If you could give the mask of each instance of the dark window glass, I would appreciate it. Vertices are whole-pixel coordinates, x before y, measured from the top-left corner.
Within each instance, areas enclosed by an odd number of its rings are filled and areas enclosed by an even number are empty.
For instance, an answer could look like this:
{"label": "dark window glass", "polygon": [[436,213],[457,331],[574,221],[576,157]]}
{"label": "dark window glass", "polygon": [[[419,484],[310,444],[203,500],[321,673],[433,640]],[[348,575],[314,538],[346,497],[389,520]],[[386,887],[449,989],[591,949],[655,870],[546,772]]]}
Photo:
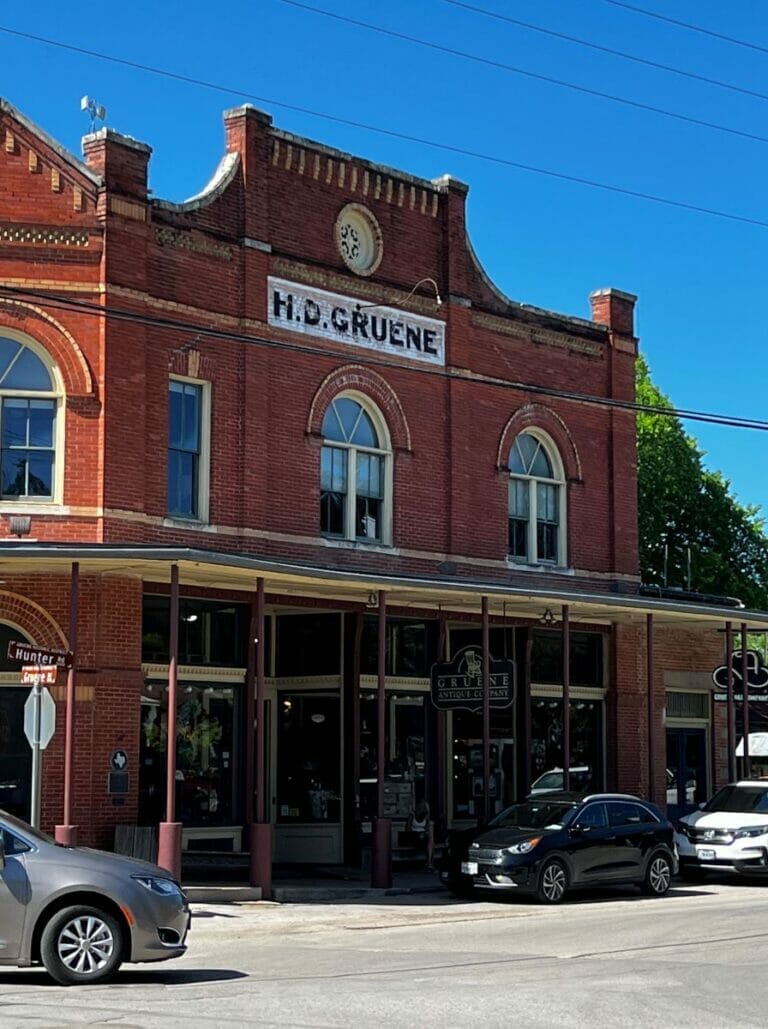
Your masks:
{"label": "dark window glass", "polygon": [[611,827],[629,826],[647,823],[655,820],[647,810],[636,804],[625,802],[611,802],[607,804],[609,819],[609,823]]}
{"label": "dark window glass", "polygon": [[277,708],[277,818],[282,822],[315,823],[338,823],[340,819],[341,764],[340,759],[340,703],[338,695],[300,694],[279,693]]}
{"label": "dark window glass", "polygon": [[[603,634],[571,632],[570,637],[570,680],[572,685],[603,686]],[[562,684],[562,634],[556,630],[547,631],[538,630],[534,632],[531,665],[531,677],[533,682],[541,683]]]}
{"label": "dark window glass", "polygon": [[[247,663],[247,638],[250,613],[248,605],[241,603],[230,603],[183,598],[180,602],[179,637],[179,663],[190,665],[208,665],[234,667],[245,667]],[[167,662],[169,658],[170,618],[170,598],[166,596],[146,595],[143,604],[142,659],[147,662]]]}
{"label": "dark window glass", "polygon": [[55,401],[50,400],[15,398],[3,398],[2,406],[2,496],[6,498],[31,497],[52,497],[53,491]]}
{"label": "dark window glass", "polygon": [[31,847],[25,843],[6,829],[2,829],[2,833],[5,856],[13,856],[22,854],[31,850]]}
{"label": "dark window glass", "polygon": [[277,617],[277,632],[276,675],[281,676],[312,675],[339,675],[341,666],[341,616],[337,614],[282,615]]}
{"label": "dark window glass", "polygon": [[199,517],[199,478],[201,447],[201,429],[202,387],[189,383],[172,380],[169,384],[169,435],[168,458],[168,513],[176,516],[194,518]]}
{"label": "dark window glass", "polygon": [[[387,691],[386,701],[385,748],[385,799],[384,817],[404,820],[419,801],[425,799],[425,705],[427,698],[423,693],[410,694]],[[377,798],[376,789],[378,764],[377,699],[375,692],[364,692],[360,699],[360,793],[361,817],[366,821],[377,814]]]}
{"label": "dark window glass", "polygon": [[31,349],[16,341],[0,337],[0,389],[9,390],[49,391],[52,387],[51,377],[43,362],[34,353]]}
{"label": "dark window glass", "polygon": [[[427,642],[427,623],[422,621],[412,621],[405,619],[387,619],[387,631],[385,669],[387,675],[425,678],[429,673],[429,666]],[[376,616],[366,616],[364,623],[361,650],[361,673],[370,675],[378,673],[378,622]]]}
{"label": "dark window glass", "polygon": [[591,828],[604,828],[608,826],[605,805],[601,803],[594,803],[586,806],[578,815],[575,824],[579,826],[587,826]]}
{"label": "dark window glass", "polygon": [[[513,630],[505,628],[491,626],[489,633],[489,641],[491,654],[494,659],[512,659],[514,655]],[[453,657],[458,651],[467,646],[474,646],[480,648],[482,644],[482,627],[467,626],[469,627],[451,627],[449,631],[450,652]]]}
{"label": "dark window glass", "polygon": [[[457,709],[453,714],[453,817],[459,819],[476,819],[483,809],[483,737],[482,714]],[[491,813],[496,815],[515,800],[515,741],[514,708],[499,711],[491,710],[491,740],[490,753],[491,775]]]}
{"label": "dark window glass", "polygon": [[752,787],[729,785],[720,790],[705,806],[706,811],[761,814],[768,813],[768,789],[756,786]]}
{"label": "dark window glass", "polygon": [[[602,701],[570,700],[570,769],[588,769],[576,773],[571,784],[574,789],[595,791],[603,788],[602,733]],[[563,702],[558,699],[531,698],[531,729],[532,779],[535,780],[544,773],[557,770],[562,773],[563,763]]]}

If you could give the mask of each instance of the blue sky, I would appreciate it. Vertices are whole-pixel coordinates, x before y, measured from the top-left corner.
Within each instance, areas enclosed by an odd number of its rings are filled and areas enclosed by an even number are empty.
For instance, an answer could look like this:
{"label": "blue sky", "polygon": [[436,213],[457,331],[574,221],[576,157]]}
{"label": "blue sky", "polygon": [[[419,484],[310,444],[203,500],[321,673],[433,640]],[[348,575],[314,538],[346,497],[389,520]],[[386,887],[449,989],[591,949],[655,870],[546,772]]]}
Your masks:
{"label": "blue sky", "polygon": [[[634,5],[764,46],[766,53],[741,47],[631,12],[606,0],[467,0],[476,6],[762,94],[765,100],[644,66],[461,9],[445,1],[313,0],[318,7],[521,69],[763,137],[763,142],[683,122],[373,33],[275,0],[238,0],[218,6],[193,0],[135,0],[129,5],[38,2],[33,6],[5,5],[0,25],[166,69],[225,87],[222,91],[172,81],[0,32],[0,93],[76,154],[88,125],[78,100],[86,92],[108,107],[107,124],[154,146],[150,180],[156,196],[178,201],[197,192],[209,178],[223,150],[222,110],[244,102],[243,92],[274,116],[275,125],[429,178],[448,172],[469,183],[469,234],[485,268],[502,290],[515,300],[587,318],[589,291],[610,285],[639,295],[638,332],[655,381],[678,407],[766,419],[765,386],[768,379],[768,341],[763,307],[768,229],[681,210],[377,134],[281,107],[280,102],[570,175],[768,222],[764,171],[768,154],[768,5],[744,0],[632,0]],[[739,500],[768,509],[766,433],[685,423],[707,454],[706,463],[727,475]]]}

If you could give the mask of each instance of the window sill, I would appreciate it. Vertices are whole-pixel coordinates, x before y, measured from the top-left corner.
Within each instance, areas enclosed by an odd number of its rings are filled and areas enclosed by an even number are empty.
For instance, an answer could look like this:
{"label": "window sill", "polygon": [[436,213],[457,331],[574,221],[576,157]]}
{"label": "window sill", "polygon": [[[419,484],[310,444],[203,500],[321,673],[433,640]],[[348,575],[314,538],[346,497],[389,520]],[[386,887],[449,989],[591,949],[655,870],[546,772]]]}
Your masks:
{"label": "window sill", "polygon": [[23,500],[15,501],[5,499],[0,501],[0,514],[32,515],[36,514],[55,515],[71,515],[71,508],[51,498],[43,498],[36,500],[25,498]]}
{"label": "window sill", "polygon": [[553,574],[569,576],[575,575],[574,569],[558,565],[520,562],[507,557],[506,562],[507,567],[511,570],[523,572],[542,574]]}
{"label": "window sill", "polygon": [[342,539],[331,538],[323,536],[321,540],[322,545],[337,549],[343,549],[371,553],[383,553],[395,555],[399,554],[399,550],[393,546],[379,542],[365,542]]}
{"label": "window sill", "polygon": [[202,519],[165,516],[162,522],[163,527],[201,531],[209,528],[209,523]]}

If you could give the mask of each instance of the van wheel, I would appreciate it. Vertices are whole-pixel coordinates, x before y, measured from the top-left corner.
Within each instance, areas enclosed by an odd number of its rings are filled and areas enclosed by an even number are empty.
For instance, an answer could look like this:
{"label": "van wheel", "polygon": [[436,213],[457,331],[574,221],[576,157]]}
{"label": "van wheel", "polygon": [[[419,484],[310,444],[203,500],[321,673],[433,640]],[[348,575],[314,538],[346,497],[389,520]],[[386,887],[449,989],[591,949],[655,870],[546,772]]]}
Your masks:
{"label": "van wheel", "polygon": [[556,904],[561,902],[568,886],[568,873],[566,868],[560,860],[554,858],[545,862],[540,871],[536,894],[537,898],[541,903]]}
{"label": "van wheel", "polygon": [[106,912],[92,906],[78,905],[66,908],[56,913],[45,926],[41,939],[41,955],[43,963],[50,976],[60,984],[67,985],[103,982],[117,972],[122,961],[123,943],[122,929],[116,918]]}
{"label": "van wheel", "polygon": [[668,857],[662,852],[653,853],[649,860],[644,880],[641,887],[644,894],[651,896],[663,896],[670,888],[672,873],[672,866]]}

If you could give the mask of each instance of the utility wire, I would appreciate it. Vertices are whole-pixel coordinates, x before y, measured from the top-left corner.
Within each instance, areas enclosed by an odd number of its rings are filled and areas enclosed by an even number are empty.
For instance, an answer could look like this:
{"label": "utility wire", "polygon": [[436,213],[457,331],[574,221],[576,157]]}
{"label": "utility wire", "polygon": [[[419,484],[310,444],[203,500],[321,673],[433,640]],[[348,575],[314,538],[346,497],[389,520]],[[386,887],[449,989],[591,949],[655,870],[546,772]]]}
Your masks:
{"label": "utility wire", "polygon": [[421,46],[445,54],[576,92],[679,121],[762,143],[768,143],[768,137],[754,133],[672,111],[639,101],[587,87],[565,80],[528,70],[465,51],[456,49],[334,12],[295,0],[279,0],[283,4],[389,37]]}
{"label": "utility wire", "polygon": [[702,26],[680,20],[618,0],[603,0],[609,4],[651,18],[665,22],[714,38],[742,47],[766,54],[768,54],[768,47],[757,44],[708,29]]}
{"label": "utility wire", "polygon": [[[169,331],[193,334],[195,339],[203,337],[240,343],[278,351],[328,357],[338,360],[342,355],[337,351],[321,345],[316,346],[300,343],[290,343],[160,316],[145,315],[123,308],[102,305],[68,296],[19,287],[0,285],[0,294],[12,299],[27,298],[45,308],[91,314],[95,316]],[[469,374],[463,369],[436,368],[414,362],[407,367],[414,372],[441,378],[455,379],[600,407],[616,409],[637,413],[652,414],[719,425],[768,432],[768,421],[664,406],[650,406],[636,402],[598,396],[474,373]],[[355,362],[386,368],[404,367],[374,353],[355,353]],[[213,318],[218,312],[211,312]]]}
{"label": "utility wire", "polygon": [[458,0],[443,0],[445,4],[532,31],[639,64],[737,93],[763,100],[768,100],[768,94],[686,70],[605,46],[586,39],[573,36],[505,15],[491,10]]}
{"label": "utility wire", "polygon": [[354,128],[448,153],[456,154],[500,166],[543,176],[607,192],[639,199],[682,210],[761,228],[768,228],[768,220],[747,216],[694,204],[549,169],[535,166],[479,151],[398,131],[313,109],[164,69],[25,32],[0,25],[0,32],[49,46],[198,87],[266,105],[280,108],[336,124]]}

